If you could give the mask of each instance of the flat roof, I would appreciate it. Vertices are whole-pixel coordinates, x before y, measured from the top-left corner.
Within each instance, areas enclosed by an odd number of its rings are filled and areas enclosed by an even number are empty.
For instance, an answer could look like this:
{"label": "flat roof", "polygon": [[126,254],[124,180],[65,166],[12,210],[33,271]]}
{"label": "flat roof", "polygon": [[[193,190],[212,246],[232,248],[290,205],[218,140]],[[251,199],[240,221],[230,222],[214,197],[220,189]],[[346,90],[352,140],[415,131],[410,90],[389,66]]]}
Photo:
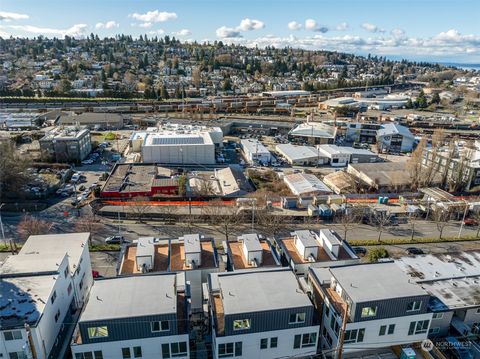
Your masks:
{"label": "flat roof", "polygon": [[[7,257],[0,267],[0,277],[16,275],[16,276],[25,275],[29,275],[47,273],[56,273],[67,255],[65,252],[63,253],[53,253],[47,256],[38,254],[37,253],[27,254],[11,255]],[[76,269],[72,268],[70,269],[73,271]]]}
{"label": "flat roof", "polygon": [[324,156],[320,156],[319,151],[315,147],[311,146],[300,146],[289,144],[276,144],[276,150],[292,161],[306,159],[322,157]]}
{"label": "flat roof", "polygon": [[361,302],[394,298],[427,295],[428,293],[414,282],[410,281],[409,277],[393,262],[384,262],[386,263],[361,264],[353,266],[337,267],[330,268],[330,272],[338,283],[354,302]]}
{"label": "flat roof", "polygon": [[255,154],[262,154],[260,153],[266,154],[270,154],[270,152],[260,141],[253,139],[241,139],[241,143],[242,147],[246,149],[249,152]]}
{"label": "flat roof", "polygon": [[308,297],[301,289],[294,274],[288,269],[275,269],[271,270],[261,269],[257,269],[250,271],[215,273],[210,274],[212,285],[218,285],[222,293],[222,298],[224,313],[226,315],[261,311],[278,310],[291,308],[306,307],[312,306]]}
{"label": "flat roof", "polygon": [[[246,260],[245,255],[242,248],[242,243],[238,241],[228,241],[227,244],[228,248],[229,248],[235,270],[253,268],[258,268],[256,264],[250,263]],[[262,264],[258,267],[262,267],[275,266],[280,265],[276,260],[272,253],[272,250],[269,244],[266,240],[261,240],[260,244],[262,248]]]}
{"label": "flat roof", "polygon": [[23,329],[25,322],[33,325],[37,322],[43,313],[45,306],[56,283],[57,276],[44,275],[40,276],[18,277],[0,279],[0,327],[4,329],[16,327]]}
{"label": "flat roof", "polygon": [[177,309],[176,280],[176,274],[171,274],[153,275],[149,275],[126,277],[118,277],[100,280],[96,280],[91,289],[89,299],[80,317],[79,322],[138,317],[161,314],[176,313]]}
{"label": "flat roof", "polygon": [[263,249],[260,243],[260,239],[258,234],[256,233],[252,233],[248,234],[244,234],[240,236],[237,237],[239,241],[243,241],[246,247],[247,251],[252,252],[258,251],[262,251]]}
{"label": "flat roof", "polygon": [[[36,235],[30,236],[27,241],[23,245],[19,255],[36,253],[41,256],[52,256],[53,254],[57,254],[61,255],[66,253],[68,254],[70,266],[77,265],[80,261],[81,256],[84,250],[85,246],[88,246],[90,235],[88,232],[80,232],[78,233],[66,233],[58,234]],[[73,273],[76,268],[70,268]]]}
{"label": "flat roof", "polygon": [[291,233],[291,235],[297,237],[299,241],[300,240],[304,247],[320,247],[320,243],[317,239],[317,238],[316,234],[312,231],[308,230],[297,230]]}
{"label": "flat roof", "polygon": [[150,192],[153,183],[158,172],[158,169],[156,165],[147,165],[119,164],[114,167],[111,173],[102,189],[102,192],[110,193],[113,192],[131,193],[144,192]]}
{"label": "flat roof", "polygon": [[167,133],[165,132],[161,133],[151,132],[146,134],[144,142],[144,146],[161,146],[184,145],[202,145],[213,144],[210,134],[208,132],[188,133]]}
{"label": "flat roof", "polygon": [[237,167],[229,167],[231,166],[221,169],[215,171],[216,175],[223,194],[228,195],[240,191],[249,192],[253,191],[251,186],[244,174],[242,170]]}
{"label": "flat roof", "polygon": [[307,122],[298,125],[293,129],[289,132],[289,135],[304,137],[314,137],[331,138],[335,138],[337,129],[334,127],[324,123],[318,122]]}
{"label": "flat roof", "polygon": [[418,256],[408,256],[397,259],[395,262],[404,272],[416,281],[433,280],[447,279],[480,275],[480,250],[444,253],[429,254]]}
{"label": "flat roof", "polygon": [[202,248],[201,247],[201,238],[200,234],[188,234],[181,237],[178,239],[183,240],[185,253],[201,253]]}
{"label": "flat roof", "polygon": [[417,283],[429,293],[437,299],[429,302],[429,307],[433,310],[455,309],[469,307],[480,307],[480,274],[479,276],[455,278],[456,279],[443,279]]}

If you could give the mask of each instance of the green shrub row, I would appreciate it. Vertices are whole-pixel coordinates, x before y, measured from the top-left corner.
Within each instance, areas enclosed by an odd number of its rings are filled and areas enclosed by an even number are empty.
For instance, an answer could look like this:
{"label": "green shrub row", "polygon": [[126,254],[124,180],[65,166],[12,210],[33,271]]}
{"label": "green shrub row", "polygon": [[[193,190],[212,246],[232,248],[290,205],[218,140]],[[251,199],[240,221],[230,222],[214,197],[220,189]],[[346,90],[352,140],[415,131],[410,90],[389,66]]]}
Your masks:
{"label": "green shrub row", "polygon": [[409,238],[387,239],[379,241],[375,239],[369,240],[358,240],[350,241],[350,244],[354,246],[364,246],[387,245],[417,244],[428,243],[456,242],[469,241],[473,241],[480,240],[480,238],[475,236],[463,236],[459,238],[455,237],[445,237],[441,239],[428,237],[414,238],[413,240]]}

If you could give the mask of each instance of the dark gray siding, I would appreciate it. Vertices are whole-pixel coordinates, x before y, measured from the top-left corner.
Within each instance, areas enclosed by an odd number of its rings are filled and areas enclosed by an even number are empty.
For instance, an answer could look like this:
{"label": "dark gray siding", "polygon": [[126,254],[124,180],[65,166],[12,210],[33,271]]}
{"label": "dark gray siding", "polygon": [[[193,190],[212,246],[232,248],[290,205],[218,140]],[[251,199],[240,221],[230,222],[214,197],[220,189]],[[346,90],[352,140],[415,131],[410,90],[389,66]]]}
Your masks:
{"label": "dark gray siding", "polygon": [[[177,315],[173,314],[139,317],[125,318],[110,320],[83,322],[79,322],[79,328],[82,339],[82,343],[86,344],[91,343],[107,342],[124,340],[144,338],[166,336],[178,334]],[[95,338],[89,339],[88,334],[88,327],[99,327],[102,326],[108,326],[108,337],[102,338]],[[156,321],[164,321],[169,320],[169,331],[151,333],[151,322]]]}
{"label": "dark gray siding", "polygon": [[[284,310],[277,310],[258,312],[245,313],[232,315],[225,315],[225,326],[224,328],[225,336],[243,334],[262,332],[311,326],[316,325],[317,320],[314,316],[314,309],[312,305],[307,307],[291,308]],[[233,330],[233,324],[234,320],[241,320],[244,319],[250,319],[251,323],[250,329],[244,330]],[[306,314],[305,322],[298,324],[289,324],[289,318],[290,314],[300,313],[305,312]]]}
{"label": "dark gray siding", "polygon": [[[358,303],[357,302],[354,309],[353,318],[354,318],[353,322],[358,322],[372,320],[382,319],[406,316],[417,314],[422,314],[427,312],[430,295],[426,295],[424,296],[419,296],[399,298]],[[361,318],[362,307],[374,307],[377,306],[377,315],[374,317]],[[413,301],[421,301],[422,303],[420,310],[413,312],[407,312],[407,305]]]}

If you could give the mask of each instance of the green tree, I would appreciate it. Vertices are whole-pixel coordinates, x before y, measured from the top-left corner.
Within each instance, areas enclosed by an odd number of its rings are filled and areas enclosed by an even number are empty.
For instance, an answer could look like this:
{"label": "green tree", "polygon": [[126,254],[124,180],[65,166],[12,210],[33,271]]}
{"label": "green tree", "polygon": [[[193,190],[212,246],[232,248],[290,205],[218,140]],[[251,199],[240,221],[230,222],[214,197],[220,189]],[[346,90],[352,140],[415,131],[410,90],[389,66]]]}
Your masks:
{"label": "green tree", "polygon": [[438,93],[436,93],[432,96],[431,103],[432,104],[439,104],[441,101],[441,99]]}
{"label": "green tree", "polygon": [[375,248],[368,251],[367,256],[368,261],[372,263],[377,262],[380,260],[378,259],[386,258],[390,257],[388,252],[385,248],[381,247],[377,247],[379,248]]}
{"label": "green tree", "polygon": [[418,108],[425,108],[428,106],[428,102],[424,92],[425,91],[421,90],[416,100],[416,104]]}

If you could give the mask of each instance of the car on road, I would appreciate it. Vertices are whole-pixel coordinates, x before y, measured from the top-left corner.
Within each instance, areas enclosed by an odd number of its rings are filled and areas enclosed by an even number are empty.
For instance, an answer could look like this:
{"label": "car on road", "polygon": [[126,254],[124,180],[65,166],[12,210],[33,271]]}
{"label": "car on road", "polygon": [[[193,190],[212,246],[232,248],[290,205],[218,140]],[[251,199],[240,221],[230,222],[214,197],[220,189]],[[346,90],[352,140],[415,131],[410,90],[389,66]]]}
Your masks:
{"label": "car on road", "polygon": [[463,222],[465,226],[478,226],[478,221],[472,218],[466,218]]}
{"label": "car on road", "polygon": [[424,254],[424,251],[422,249],[415,247],[409,247],[405,249],[405,253],[409,255],[420,255]]}
{"label": "car on road", "polygon": [[108,244],[115,244],[130,243],[130,241],[126,240],[123,236],[119,235],[113,235],[115,236],[110,236],[105,239],[105,243]]}
{"label": "car on road", "polygon": [[357,246],[352,248],[355,254],[359,256],[365,256],[367,252],[367,249],[364,247]]}

